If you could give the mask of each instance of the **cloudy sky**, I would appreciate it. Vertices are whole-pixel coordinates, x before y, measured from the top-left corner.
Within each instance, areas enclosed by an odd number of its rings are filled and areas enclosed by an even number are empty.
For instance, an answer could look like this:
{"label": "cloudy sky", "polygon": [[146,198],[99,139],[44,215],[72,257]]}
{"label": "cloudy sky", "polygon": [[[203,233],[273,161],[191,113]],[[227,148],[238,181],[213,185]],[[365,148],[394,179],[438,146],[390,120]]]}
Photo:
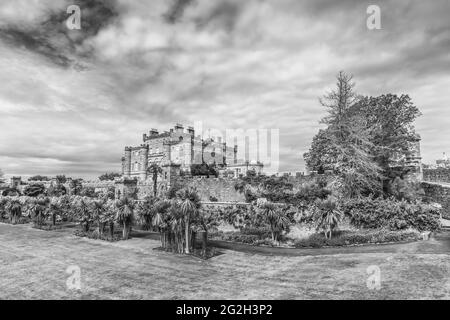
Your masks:
{"label": "cloudy sky", "polygon": [[[140,144],[143,133],[153,127],[165,130],[177,123],[191,124],[200,119],[207,126],[215,128],[276,128],[280,130],[280,170],[302,171],[304,166],[302,155],[307,149],[324,113],[317,99],[334,85],[336,72],[343,70],[354,75],[358,93],[372,95],[387,93],[408,93],[423,114],[415,126],[421,135],[424,162],[432,162],[446,151],[450,154],[450,18],[450,0],[425,1],[295,0],[160,1],[0,0],[0,168],[7,174],[65,174],[93,178],[106,171],[119,171],[123,146]],[[65,9],[72,4],[78,4],[82,11],[82,30],[68,30],[65,23],[68,16]],[[381,7],[381,30],[368,30],[366,9],[371,3]]]}

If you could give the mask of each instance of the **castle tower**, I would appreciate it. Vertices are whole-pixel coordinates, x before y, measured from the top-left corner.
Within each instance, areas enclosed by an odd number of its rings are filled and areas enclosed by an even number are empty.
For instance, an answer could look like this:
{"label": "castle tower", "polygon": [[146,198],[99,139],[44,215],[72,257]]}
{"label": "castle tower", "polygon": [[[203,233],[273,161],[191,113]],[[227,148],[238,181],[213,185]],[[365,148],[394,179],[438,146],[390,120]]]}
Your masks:
{"label": "castle tower", "polygon": [[141,170],[139,174],[139,178],[143,181],[147,179],[148,159],[148,153],[149,149],[148,145],[143,144],[140,149],[139,152],[139,158],[140,166]]}
{"label": "castle tower", "polygon": [[125,151],[124,156],[122,159],[122,167],[123,175],[126,177],[130,177],[131,171],[131,147],[125,147]]}

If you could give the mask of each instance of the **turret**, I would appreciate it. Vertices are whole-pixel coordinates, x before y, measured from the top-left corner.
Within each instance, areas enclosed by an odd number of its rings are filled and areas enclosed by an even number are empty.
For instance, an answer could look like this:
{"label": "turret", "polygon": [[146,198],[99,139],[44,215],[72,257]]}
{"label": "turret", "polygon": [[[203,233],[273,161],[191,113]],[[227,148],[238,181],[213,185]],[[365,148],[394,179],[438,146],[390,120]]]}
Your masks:
{"label": "turret", "polygon": [[195,132],[194,128],[191,126],[190,125],[187,129],[187,132],[193,137]]}
{"label": "turret", "polygon": [[183,130],[184,128],[182,124],[177,123],[175,126],[175,132],[178,133],[183,133]]}

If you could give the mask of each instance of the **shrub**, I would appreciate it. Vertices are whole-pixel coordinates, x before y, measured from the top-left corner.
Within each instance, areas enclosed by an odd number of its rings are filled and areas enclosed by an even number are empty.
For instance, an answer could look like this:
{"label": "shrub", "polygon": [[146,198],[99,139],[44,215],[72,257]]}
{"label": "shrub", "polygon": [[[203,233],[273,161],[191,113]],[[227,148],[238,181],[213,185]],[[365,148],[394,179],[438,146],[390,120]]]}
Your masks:
{"label": "shrub", "polygon": [[215,239],[226,241],[243,243],[247,244],[251,244],[253,245],[257,243],[257,241],[261,240],[259,236],[258,235],[246,234],[242,234],[239,232],[228,232],[226,233],[220,232],[216,233],[211,234],[211,237]]}
{"label": "shrub", "polygon": [[405,241],[412,241],[419,240],[421,237],[419,232],[409,230],[393,231],[385,229],[380,229],[376,230],[367,230],[352,232],[354,231],[344,231],[336,232],[334,238],[328,239],[322,234],[316,233],[307,238],[298,240],[295,243],[295,247],[302,248],[315,248],[327,246],[341,246],[361,244],[394,242]]}
{"label": "shrub", "polygon": [[249,227],[245,227],[240,230],[241,234],[246,235],[253,235],[258,236],[258,237],[260,240],[270,238],[271,236],[271,232],[270,228],[261,228]]}
{"label": "shrub", "polygon": [[432,231],[439,229],[440,225],[439,218],[439,209],[431,205],[419,202],[411,203],[404,201],[398,201],[394,199],[388,199],[365,197],[367,198],[358,198],[345,201],[342,205],[342,211],[349,217],[351,222],[355,226],[370,229],[382,228],[384,227],[393,230],[403,230],[411,227],[421,231],[427,230]]}
{"label": "shrub", "polygon": [[9,187],[7,188],[3,190],[2,189],[1,195],[4,196],[20,196],[20,191],[16,188],[11,188]]}
{"label": "shrub", "polygon": [[213,196],[209,196],[209,201],[214,202],[218,202],[218,201],[217,197]]}
{"label": "shrub", "polygon": [[24,190],[24,195],[32,197],[36,197],[40,195],[44,195],[46,191],[46,189],[44,185],[42,184],[31,184],[33,185],[28,185]]}

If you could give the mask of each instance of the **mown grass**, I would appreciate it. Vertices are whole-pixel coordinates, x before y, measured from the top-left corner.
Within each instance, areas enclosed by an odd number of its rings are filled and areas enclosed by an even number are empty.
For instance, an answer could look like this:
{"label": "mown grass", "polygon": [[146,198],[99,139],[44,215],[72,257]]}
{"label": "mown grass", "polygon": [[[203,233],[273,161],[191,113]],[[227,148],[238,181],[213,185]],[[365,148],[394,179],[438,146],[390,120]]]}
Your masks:
{"label": "mown grass", "polygon": [[[73,230],[47,231],[34,229],[29,226],[0,224],[0,299],[319,299],[450,299],[449,255],[441,252],[448,249],[440,243],[428,241],[400,245],[395,251],[366,253],[334,254],[291,257],[258,255],[224,250],[223,254],[205,261],[191,256],[179,255],[153,250],[160,245],[159,241],[136,237],[126,241],[110,242],[94,240],[73,236]],[[369,290],[366,284],[368,276],[367,267],[377,265],[381,271],[381,290]],[[66,284],[68,278],[67,267],[76,265],[81,270],[81,290],[69,290]]]}

